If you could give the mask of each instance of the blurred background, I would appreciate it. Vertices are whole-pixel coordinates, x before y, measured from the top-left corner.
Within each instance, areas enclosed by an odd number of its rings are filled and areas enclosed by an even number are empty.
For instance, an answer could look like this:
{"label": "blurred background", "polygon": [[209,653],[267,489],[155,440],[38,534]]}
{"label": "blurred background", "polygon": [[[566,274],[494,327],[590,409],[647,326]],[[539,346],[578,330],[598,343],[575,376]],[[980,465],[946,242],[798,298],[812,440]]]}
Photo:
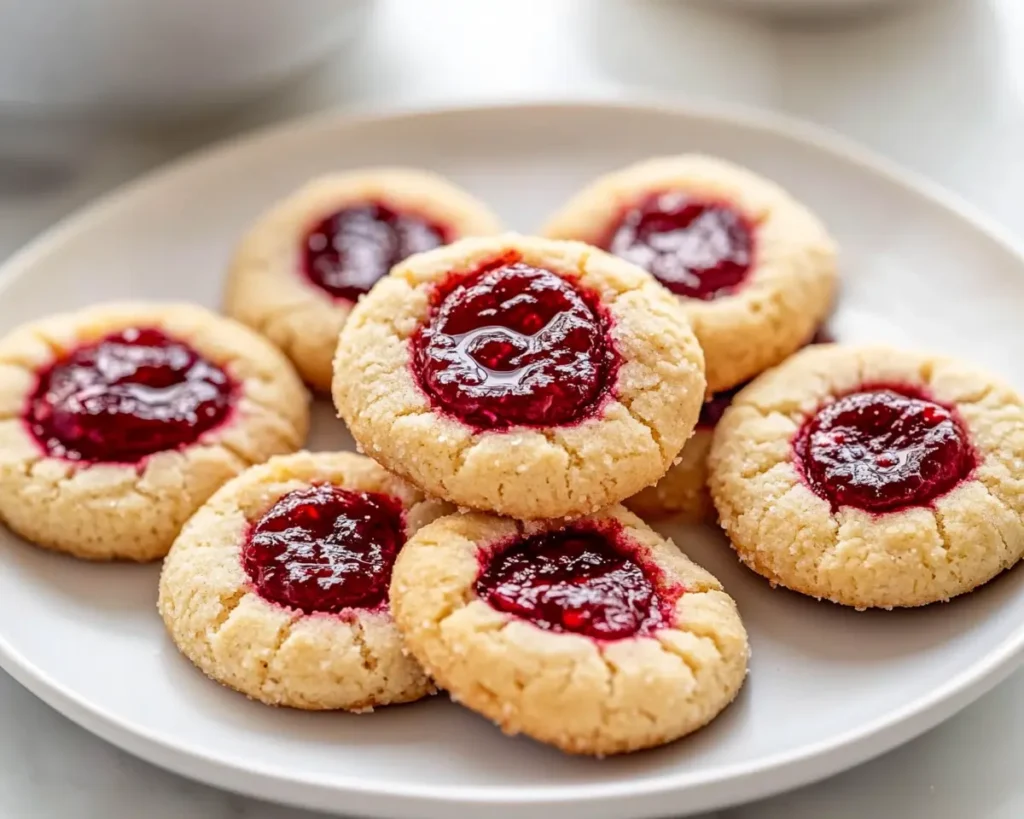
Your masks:
{"label": "blurred background", "polygon": [[[838,131],[956,192],[1024,245],[1024,0],[417,0],[0,0],[0,260],[74,209],[141,172],[205,144],[298,115],[340,107],[365,110],[547,99],[681,100],[716,106],[751,106],[802,118]],[[1019,751],[1010,743],[1024,731],[1020,674],[948,724],[894,754],[835,780],[756,806],[721,812],[718,819],[862,819],[867,816],[948,819],[961,816],[966,792],[977,819],[1019,819]],[[0,815],[14,817],[102,817],[281,819],[312,816],[239,799],[164,774],[115,750],[62,719],[0,672],[0,771],[29,770],[30,777],[0,775]]]}
{"label": "blurred background", "polygon": [[4,254],[68,210],[147,168],[215,139],[292,116],[341,105],[369,109],[544,98],[586,97],[628,99],[654,96],[766,107],[831,126],[993,208],[1008,207],[1014,195],[1001,184],[1008,166],[1019,170],[1024,154],[1018,146],[1024,113],[1024,4],[1017,0],[423,0],[261,0],[255,15],[250,0],[143,2],[136,0],[9,0],[0,4],[0,254]]}

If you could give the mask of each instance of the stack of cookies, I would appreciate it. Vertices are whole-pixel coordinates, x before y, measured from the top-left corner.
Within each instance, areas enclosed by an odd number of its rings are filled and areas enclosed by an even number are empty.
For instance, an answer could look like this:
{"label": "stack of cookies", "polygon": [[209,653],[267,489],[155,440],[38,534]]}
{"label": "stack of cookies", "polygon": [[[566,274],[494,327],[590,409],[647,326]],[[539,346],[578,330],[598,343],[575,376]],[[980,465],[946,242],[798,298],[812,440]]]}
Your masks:
{"label": "stack of cookies", "polygon": [[[821,342],[837,286],[835,247],[819,220],[778,186],[738,167],[706,157],[686,156],[646,161],[598,180],[569,200],[536,238],[506,233],[486,206],[445,180],[414,170],[369,170],[318,179],[272,209],[242,238],[229,272],[224,318],[188,305],[112,305],[25,325],[0,342],[0,518],[31,542],[91,559],[165,559],[158,608],[177,647],[209,677],[270,705],[360,711],[421,698],[439,688],[512,734],[521,732],[575,754],[615,754],[673,741],[708,723],[736,697],[747,674],[748,641],[735,604],[718,581],[637,516],[721,524],[742,562],[774,584],[856,608],[918,606],[969,591],[1015,563],[1024,551],[1024,403],[1010,388],[965,364],[925,354]],[[309,419],[304,383],[330,397],[363,454],[302,452]]]}

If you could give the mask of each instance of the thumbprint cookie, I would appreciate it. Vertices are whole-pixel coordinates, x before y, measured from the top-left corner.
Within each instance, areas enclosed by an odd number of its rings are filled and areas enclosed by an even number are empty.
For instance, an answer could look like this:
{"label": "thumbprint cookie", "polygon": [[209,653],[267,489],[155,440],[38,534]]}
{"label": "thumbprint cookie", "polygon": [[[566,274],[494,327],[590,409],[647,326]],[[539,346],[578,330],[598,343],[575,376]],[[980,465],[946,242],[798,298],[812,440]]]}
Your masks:
{"label": "thumbprint cookie", "polygon": [[335,362],[334,401],[356,440],[367,454],[435,496],[463,506],[524,519],[583,514],[624,499],[661,477],[693,431],[704,395],[703,356],[680,304],[641,269],[585,244],[505,235],[464,241],[402,261],[355,309],[343,330]]}
{"label": "thumbprint cookie", "polygon": [[1013,389],[969,365],[942,357],[887,348],[827,345],[808,349],[756,379],[735,397],[716,429],[710,459],[710,487],[721,523],[742,561],[775,584],[859,609],[919,606],[967,593],[1016,563],[1024,552],[1024,403]]}
{"label": "thumbprint cookie", "polygon": [[330,389],[332,360],[340,330],[355,304],[394,265],[410,255],[443,245],[462,237],[497,233],[501,228],[490,210],[464,190],[432,173],[407,169],[383,168],[333,174],[312,181],[262,215],[240,242],[230,267],[224,303],[226,313],[259,331],[284,351],[310,386],[325,392]]}
{"label": "thumbprint cookie", "polygon": [[621,506],[613,506],[597,514],[567,522],[522,523],[479,513],[454,514],[436,520],[412,537],[396,562],[391,589],[393,613],[411,652],[454,700],[490,718],[508,734],[522,733],[571,753],[597,755],[623,753],[671,742],[706,725],[737,696],[746,675],[749,643],[735,605],[716,579]]}
{"label": "thumbprint cookie", "polygon": [[303,445],[309,422],[308,395],[288,361],[267,341],[240,324],[189,304],[119,303],[89,308],[25,324],[0,340],[0,519],[14,531],[38,545],[94,560],[124,559],[142,561],[163,557],[186,520],[224,483],[251,465]]}
{"label": "thumbprint cookie", "polygon": [[188,522],[166,558],[161,576],[158,607],[172,639],[183,654],[212,679],[267,704],[311,710],[342,709],[356,711],[419,699],[434,690],[417,662],[406,655],[390,614],[388,589],[395,558],[408,536],[436,512],[437,504],[421,503],[423,495],[370,460],[352,453],[299,453],[272,459],[229,482]]}
{"label": "thumbprint cookie", "polygon": [[647,270],[683,302],[705,354],[709,393],[731,389],[782,361],[807,342],[831,309],[837,281],[835,248],[823,225],[812,213],[776,184],[734,164],[696,154],[649,160],[606,175],[576,194],[546,225],[543,234],[552,238],[581,240],[604,249]]}

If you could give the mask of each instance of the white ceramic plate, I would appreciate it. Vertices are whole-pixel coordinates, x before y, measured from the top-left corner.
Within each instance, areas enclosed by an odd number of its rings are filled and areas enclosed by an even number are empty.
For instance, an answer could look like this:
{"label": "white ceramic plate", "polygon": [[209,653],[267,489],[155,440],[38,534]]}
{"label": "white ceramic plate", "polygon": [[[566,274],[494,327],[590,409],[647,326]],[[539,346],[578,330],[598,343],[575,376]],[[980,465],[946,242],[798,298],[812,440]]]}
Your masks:
{"label": "white ceramic plate", "polygon": [[[188,776],[265,798],[359,815],[465,819],[558,815],[564,818],[678,816],[755,798],[837,772],[903,742],[948,717],[1010,673],[1024,645],[1024,571],[1012,572],[964,599],[918,611],[858,613],[776,590],[741,567],[717,532],[663,526],[692,557],[715,573],[738,601],[753,644],[752,672],[740,698],[708,729],[662,750],[600,761],[567,757],[527,740],[506,738],[485,721],[439,698],[366,716],[309,714],[264,708],[210,682],[180,657],[166,638],[155,610],[157,566],[91,566],[33,549],[0,530],[0,661],[17,679],[73,720],[133,753]],[[652,154],[699,150],[735,159],[781,181],[822,214],[844,248],[842,300],[831,329],[844,341],[882,340],[962,354],[1024,386],[1024,338],[1018,327],[1024,304],[1024,259],[961,205],[831,137],[776,119],[649,107],[548,105],[447,111],[364,119],[330,116],[287,126],[207,152],[132,185],[42,238],[7,264],[0,279],[0,325],[4,329],[26,318],[99,300],[129,297],[185,297],[215,306],[231,244],[249,221],[269,203],[317,172],[366,164],[403,163],[441,170],[493,204],[510,225],[529,232],[567,195],[594,175]],[[348,446],[348,436],[326,406],[320,407],[312,447]]]}

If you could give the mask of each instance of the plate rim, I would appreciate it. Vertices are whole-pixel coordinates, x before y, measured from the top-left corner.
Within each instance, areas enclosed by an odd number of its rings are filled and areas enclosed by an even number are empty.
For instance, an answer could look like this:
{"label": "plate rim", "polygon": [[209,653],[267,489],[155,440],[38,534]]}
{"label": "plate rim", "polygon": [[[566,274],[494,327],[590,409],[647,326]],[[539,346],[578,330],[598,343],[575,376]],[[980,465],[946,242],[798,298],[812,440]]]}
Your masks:
{"label": "plate rim", "polygon": [[[711,792],[684,809],[705,810],[760,798],[822,779],[891,750],[944,721],[1009,676],[1024,660],[1024,622],[987,655],[921,697],[862,726],[800,748],[741,763],[728,764],[694,778],[686,770],[670,772],[648,780],[541,786],[530,792],[518,786],[407,785],[395,781],[386,788],[338,773],[331,780],[280,771],[210,754],[156,734],[97,705],[55,680],[14,649],[0,631],[0,667],[36,696],[85,729],[129,753],[181,775],[241,793],[318,809],[337,809],[335,804],[312,797],[347,794],[378,810],[411,816],[410,810],[488,806],[531,809],[569,805],[613,807],[612,801],[636,816],[642,799],[649,808],[659,796],[697,788]],[[174,158],[84,204],[27,243],[0,265],[0,294],[51,250],[91,229],[136,196],[197,165],[216,163],[234,151],[325,130],[343,131],[385,122],[517,112],[526,116],[555,110],[655,114],[715,123],[776,136],[826,154],[903,189],[959,218],[1015,258],[1024,272],[1024,251],[997,220],[937,183],[829,129],[765,109],[739,105],[683,101],[641,95],[630,100],[580,98],[332,109],[247,131]],[[732,782],[738,786],[732,795],[719,792]],[[344,809],[365,809],[353,803]]]}

